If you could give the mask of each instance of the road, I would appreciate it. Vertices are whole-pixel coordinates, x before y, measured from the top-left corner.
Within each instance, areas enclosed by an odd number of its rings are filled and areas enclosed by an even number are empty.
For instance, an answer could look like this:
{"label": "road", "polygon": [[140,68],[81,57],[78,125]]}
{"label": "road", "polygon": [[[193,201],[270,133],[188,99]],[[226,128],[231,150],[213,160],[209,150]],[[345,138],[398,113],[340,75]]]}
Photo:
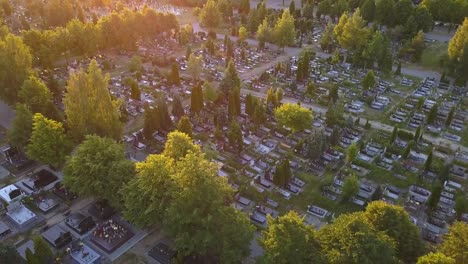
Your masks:
{"label": "road", "polygon": [[[279,63],[289,60],[292,56],[298,56],[302,50],[302,48],[290,47],[285,47],[282,55],[267,63],[261,65],[245,73],[239,74],[239,76],[242,80],[246,81],[260,75],[265,71]],[[441,137],[435,137],[428,135],[424,135],[424,138],[436,145],[440,146],[447,147],[454,151],[464,151],[468,152],[468,148],[460,144]],[[401,70],[403,74],[423,79],[427,77],[437,79],[441,77],[439,73],[422,69],[401,67],[403,68]],[[374,120],[369,120],[369,122],[373,128],[390,132],[392,132],[394,127]],[[301,105],[317,113],[325,114],[328,108],[315,104],[310,104],[301,102]],[[246,89],[242,89],[241,94],[248,94],[248,93],[261,98],[266,98],[266,93],[253,91]],[[314,49],[317,57],[323,58],[327,58],[331,56],[331,54],[325,53]],[[193,23],[192,25],[195,32],[200,31],[207,32],[197,23]],[[284,97],[282,101],[289,103],[297,103],[299,100],[292,98]],[[254,46],[258,46],[258,41],[254,39],[247,39],[248,44]],[[280,49],[275,44],[267,43],[268,48],[273,49]],[[224,39],[224,35],[217,34],[218,39]],[[231,40],[236,41],[237,37],[230,36]],[[411,132],[413,131],[402,129],[405,131]],[[354,120],[357,118],[351,115]],[[345,117],[350,116],[345,113]]]}
{"label": "road", "polygon": [[5,103],[4,101],[0,100],[0,126],[5,127],[3,128],[9,129],[11,128],[12,122],[15,116],[15,112],[12,108],[12,107]]}

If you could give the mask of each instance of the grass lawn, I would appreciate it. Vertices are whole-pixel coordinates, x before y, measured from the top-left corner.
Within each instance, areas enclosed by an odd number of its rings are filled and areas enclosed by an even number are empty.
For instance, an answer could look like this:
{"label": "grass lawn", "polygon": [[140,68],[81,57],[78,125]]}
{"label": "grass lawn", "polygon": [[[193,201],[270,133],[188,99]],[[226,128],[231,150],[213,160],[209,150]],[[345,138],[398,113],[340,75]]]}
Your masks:
{"label": "grass lawn", "polygon": [[440,63],[441,58],[443,58],[447,53],[447,49],[448,43],[437,42],[436,43],[430,44],[428,46],[423,52],[421,59],[420,64],[423,68],[433,70],[437,70],[437,71],[441,70]]}

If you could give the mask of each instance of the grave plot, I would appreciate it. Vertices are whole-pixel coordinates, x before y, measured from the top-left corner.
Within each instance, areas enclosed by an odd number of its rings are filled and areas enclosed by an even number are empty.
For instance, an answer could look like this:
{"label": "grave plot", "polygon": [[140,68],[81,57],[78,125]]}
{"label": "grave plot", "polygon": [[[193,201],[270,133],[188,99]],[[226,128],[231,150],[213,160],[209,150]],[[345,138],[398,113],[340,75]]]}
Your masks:
{"label": "grave plot", "polygon": [[103,221],[107,220],[112,217],[115,213],[115,209],[110,206],[105,200],[95,201],[89,208],[88,211],[94,218],[100,220],[98,221]]}
{"label": "grave plot", "polygon": [[56,195],[61,199],[65,201],[70,201],[74,200],[78,198],[77,194],[74,193],[70,191],[65,187],[63,186],[61,182],[57,182],[52,190],[52,192]]}
{"label": "grave plot", "polygon": [[68,256],[79,264],[95,264],[100,263],[101,257],[101,255],[99,254],[87,245],[85,244],[80,240],[75,240],[67,250],[67,252]]}
{"label": "grave plot", "polygon": [[33,198],[33,202],[42,213],[46,214],[50,212],[54,209],[57,208],[60,204],[59,200],[53,196],[47,193],[43,193],[36,194]]}
{"label": "grave plot", "polygon": [[108,254],[113,252],[134,236],[134,234],[129,227],[121,221],[114,219],[109,219],[98,225],[91,235],[91,241],[101,249],[108,253]]}
{"label": "grave plot", "polygon": [[32,176],[23,180],[22,184],[30,190],[32,191],[36,191],[40,189],[44,188],[56,181],[58,180],[58,178],[55,174],[48,170],[44,169],[43,169],[36,173]]}
{"label": "grave plot", "polygon": [[61,227],[58,225],[56,225],[52,227],[43,232],[41,235],[44,239],[56,248],[61,248],[72,242],[73,238],[70,232],[65,230]]}
{"label": "grave plot", "polygon": [[73,213],[66,218],[65,223],[67,226],[80,235],[82,235],[86,233],[95,227],[95,223],[91,216],[86,216],[80,213]]}

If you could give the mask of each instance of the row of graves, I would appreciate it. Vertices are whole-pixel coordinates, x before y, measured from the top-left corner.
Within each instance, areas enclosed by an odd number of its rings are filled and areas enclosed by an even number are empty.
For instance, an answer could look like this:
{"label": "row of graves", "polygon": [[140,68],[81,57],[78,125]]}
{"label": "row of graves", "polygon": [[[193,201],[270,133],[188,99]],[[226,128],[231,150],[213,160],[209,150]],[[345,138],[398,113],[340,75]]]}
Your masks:
{"label": "row of graves", "polygon": [[454,221],[456,216],[455,205],[455,196],[457,192],[463,192],[464,190],[463,186],[458,182],[453,180],[446,180],[443,184],[439,199],[434,209],[435,210],[426,210],[425,204],[431,195],[431,191],[418,186],[410,186],[410,194],[406,208],[409,212],[428,211],[427,217],[425,221],[419,225],[422,229],[421,234],[426,241],[436,244],[442,241],[441,239],[448,229],[448,224]]}
{"label": "row of graves", "polygon": [[[54,193],[58,188],[62,175],[43,166],[39,166],[32,169],[23,170],[19,167],[19,174],[17,174],[16,182],[0,187],[0,226],[2,226],[2,230],[0,237],[2,239],[20,232],[25,232],[33,228],[44,224],[47,217],[51,216],[51,213],[65,207],[61,202],[60,198]],[[12,150],[8,147],[7,153]]]}
{"label": "row of graves", "polygon": [[[78,196],[64,187],[61,183],[63,175],[44,166],[37,166],[33,169],[23,168],[18,175],[15,183],[0,187],[0,241],[19,233],[27,232],[34,229],[38,229],[40,234],[52,247],[57,252],[65,252],[64,263],[99,263],[105,259],[113,261],[144,237],[146,233],[135,228],[116,214],[114,209],[104,201],[94,202],[77,211],[71,211],[70,206],[77,200]],[[27,247],[34,252],[33,242],[21,240],[15,244],[20,255],[24,258]],[[56,224],[50,226],[46,223],[50,218],[63,219]],[[3,149],[8,153],[12,149],[8,147]]]}
{"label": "row of graves", "polygon": [[[135,228],[121,217],[117,215],[115,210],[104,201],[96,201],[75,212],[67,211],[63,213],[64,220],[51,226],[46,225],[40,229],[40,234],[42,238],[50,244],[54,252],[62,252],[63,263],[75,263],[84,264],[101,263],[107,261],[114,261],[135,244],[146,236],[146,232]],[[28,248],[34,253],[33,243],[29,240],[21,244],[17,249],[21,256],[25,257],[25,252]]]}
{"label": "row of graves", "polygon": [[[413,129],[425,124],[427,115],[433,106],[437,102],[434,100],[429,98],[432,94],[434,83],[433,79],[426,78],[418,88],[413,92],[411,96],[407,97],[396,109],[389,117],[390,121],[397,124],[403,124],[407,123],[409,127]],[[403,78],[400,84],[405,86],[409,86],[413,84],[413,81]],[[424,104],[420,105],[422,100]]]}

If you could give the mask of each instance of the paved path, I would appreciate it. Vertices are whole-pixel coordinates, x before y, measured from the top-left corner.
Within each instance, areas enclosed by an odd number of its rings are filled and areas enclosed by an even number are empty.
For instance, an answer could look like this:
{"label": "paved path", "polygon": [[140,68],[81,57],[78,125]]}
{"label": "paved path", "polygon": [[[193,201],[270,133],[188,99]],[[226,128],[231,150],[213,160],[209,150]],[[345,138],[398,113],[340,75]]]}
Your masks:
{"label": "paved path", "polygon": [[[291,57],[300,55],[302,48],[286,47],[283,54],[268,63],[262,64],[248,72],[243,73],[239,75],[242,80],[249,80],[261,74],[268,69],[280,62],[288,61]],[[435,137],[428,135],[424,135],[424,137],[435,145],[448,147],[454,151],[458,151],[459,150],[468,152],[468,148],[460,144],[441,137]],[[415,68],[408,68],[402,67],[401,71],[404,74],[420,78],[424,78],[428,77],[437,79],[440,78],[440,74],[436,72]],[[382,123],[377,121],[369,120],[369,122],[373,128],[383,130],[389,132],[393,131],[393,126]],[[309,104],[301,102],[301,105],[310,109],[317,113],[325,114],[328,108],[315,104]],[[246,94],[251,93],[251,94],[261,98],[266,98],[266,94],[263,92],[258,92],[245,89],[241,89],[241,93]],[[333,56],[330,54],[316,50],[314,47],[310,47],[316,52],[316,56],[322,58],[327,58]],[[200,25],[199,23],[192,24],[194,31],[202,31],[207,32]],[[281,101],[291,103],[296,103],[300,100],[286,97]],[[258,46],[258,41],[254,39],[248,39],[247,41],[249,45]],[[273,49],[279,49],[275,44],[267,43],[268,48]],[[225,35],[217,34],[218,38],[223,39]],[[230,36],[231,40],[236,41],[238,38]],[[353,119],[357,118],[351,115]],[[403,130],[411,132],[411,131],[403,129]],[[350,115],[345,114],[346,117]]]}
{"label": "paved path", "polygon": [[12,107],[5,103],[4,101],[0,100],[0,126],[5,127],[3,128],[9,129],[11,128],[12,122],[15,116],[15,112]]}

